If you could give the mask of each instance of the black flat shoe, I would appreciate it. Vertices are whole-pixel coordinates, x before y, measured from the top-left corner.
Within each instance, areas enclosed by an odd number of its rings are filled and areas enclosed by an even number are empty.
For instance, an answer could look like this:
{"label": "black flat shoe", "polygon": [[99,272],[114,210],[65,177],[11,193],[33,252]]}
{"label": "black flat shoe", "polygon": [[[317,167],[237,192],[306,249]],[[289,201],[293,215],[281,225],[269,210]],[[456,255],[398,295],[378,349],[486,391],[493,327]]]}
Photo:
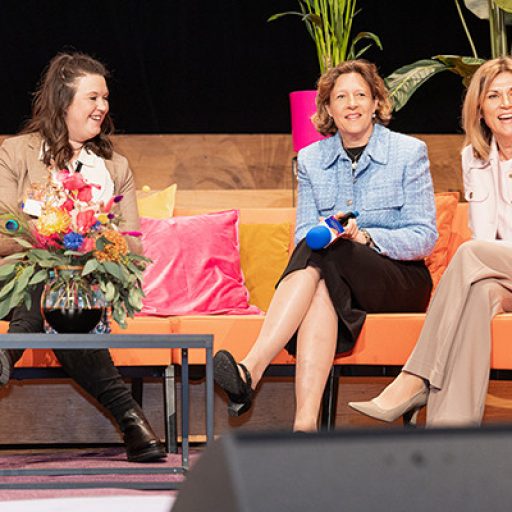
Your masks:
{"label": "black flat shoe", "polygon": [[[226,393],[229,399],[228,408],[228,412],[229,416],[239,416],[249,410],[252,404],[252,398],[253,394],[252,385],[252,379],[250,373],[244,365],[240,363],[237,364],[233,357],[228,351],[221,350],[216,353],[214,360],[214,380]],[[240,377],[239,368],[241,368],[245,376],[245,381]]]}
{"label": "black flat shoe", "polygon": [[160,460],[166,458],[166,452],[164,447],[152,429],[140,408],[136,407],[128,410],[123,415],[119,424],[120,428],[123,433],[123,438],[126,448],[128,461],[133,462],[151,462]]}

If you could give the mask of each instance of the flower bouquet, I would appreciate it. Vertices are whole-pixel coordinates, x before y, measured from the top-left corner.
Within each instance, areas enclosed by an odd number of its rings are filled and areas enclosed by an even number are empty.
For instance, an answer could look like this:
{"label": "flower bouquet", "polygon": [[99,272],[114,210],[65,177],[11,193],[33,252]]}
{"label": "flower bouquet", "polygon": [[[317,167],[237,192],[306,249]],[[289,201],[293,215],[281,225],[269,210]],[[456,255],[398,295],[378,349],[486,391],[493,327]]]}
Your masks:
{"label": "flower bouquet", "polygon": [[92,318],[92,329],[96,326],[107,308],[111,309],[113,319],[122,327],[126,328],[126,316],[133,317],[142,307],[142,276],[149,259],[129,251],[125,236],[141,236],[140,232],[120,232],[119,227],[120,215],[116,213],[118,204],[123,196],[114,196],[106,203],[93,201],[93,184],[88,184],[80,173],[71,173],[67,170],[50,170],[47,183],[33,187],[23,204],[21,212],[0,214],[0,234],[13,238],[24,250],[6,257],[0,267],[0,318],[4,318],[15,307],[23,303],[29,310],[32,300],[31,291],[45,283],[42,301],[42,313],[48,323],[59,332],[88,332],[88,327],[68,324],[82,323],[86,316]]}

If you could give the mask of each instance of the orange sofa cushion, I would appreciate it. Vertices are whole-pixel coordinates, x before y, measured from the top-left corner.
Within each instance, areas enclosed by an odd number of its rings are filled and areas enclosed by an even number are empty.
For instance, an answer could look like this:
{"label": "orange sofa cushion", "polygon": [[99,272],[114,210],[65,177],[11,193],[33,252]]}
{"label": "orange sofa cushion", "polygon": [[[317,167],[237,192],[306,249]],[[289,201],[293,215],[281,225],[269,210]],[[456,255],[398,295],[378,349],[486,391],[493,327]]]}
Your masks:
{"label": "orange sofa cushion", "polygon": [[435,194],[436,217],[436,224],[438,232],[438,239],[431,254],[425,260],[433,281],[433,290],[436,287],[449,262],[448,256],[448,252],[452,231],[452,224],[456,212],[459,196],[459,192],[448,192],[444,193],[439,193]]}

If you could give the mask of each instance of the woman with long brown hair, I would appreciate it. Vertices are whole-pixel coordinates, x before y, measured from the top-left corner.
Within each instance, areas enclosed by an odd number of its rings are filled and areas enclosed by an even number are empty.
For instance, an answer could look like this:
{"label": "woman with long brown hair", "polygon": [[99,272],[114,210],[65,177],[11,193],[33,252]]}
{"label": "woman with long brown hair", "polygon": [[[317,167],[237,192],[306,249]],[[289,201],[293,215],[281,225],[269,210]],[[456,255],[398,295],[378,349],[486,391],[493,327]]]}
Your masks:
{"label": "woman with long brown hair", "polygon": [[[52,59],[34,96],[32,116],[21,135],[6,139],[0,148],[0,213],[17,212],[33,188],[47,182],[50,170],[66,168],[72,172],[81,172],[86,182],[92,184],[93,200],[107,202],[113,195],[122,195],[120,231],[137,231],[139,226],[133,177],[125,158],[114,152],[109,135],[114,129],[109,113],[109,94],[106,81],[108,73],[104,65],[87,55],[79,53],[62,53]],[[156,460],[166,457],[164,447],[151,428],[142,411],[114,366],[108,350],[53,350],[64,369],[83,389],[100,403],[111,413],[122,432],[127,451],[128,460],[140,462]],[[23,305],[13,309],[9,319],[9,333],[43,332],[43,321],[40,310],[41,287],[32,295],[32,307],[28,311]],[[21,357],[23,350],[0,350],[0,386],[8,383],[14,364]],[[0,257],[23,250],[12,238],[0,235]],[[130,237],[127,241],[132,251],[141,252],[140,241]]]}

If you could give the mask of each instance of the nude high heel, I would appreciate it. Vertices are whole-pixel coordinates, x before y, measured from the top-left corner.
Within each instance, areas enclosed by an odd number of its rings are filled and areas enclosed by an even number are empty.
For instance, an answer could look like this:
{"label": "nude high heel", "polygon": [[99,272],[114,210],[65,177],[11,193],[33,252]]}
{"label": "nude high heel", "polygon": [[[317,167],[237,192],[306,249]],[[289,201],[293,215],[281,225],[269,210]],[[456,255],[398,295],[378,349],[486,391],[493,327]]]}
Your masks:
{"label": "nude high heel", "polygon": [[425,388],[406,401],[390,409],[384,409],[377,405],[373,400],[365,402],[349,402],[348,405],[353,409],[372,418],[387,422],[392,422],[402,416],[404,425],[408,425],[415,426],[419,410],[426,405],[428,397],[428,390],[425,386]]}

